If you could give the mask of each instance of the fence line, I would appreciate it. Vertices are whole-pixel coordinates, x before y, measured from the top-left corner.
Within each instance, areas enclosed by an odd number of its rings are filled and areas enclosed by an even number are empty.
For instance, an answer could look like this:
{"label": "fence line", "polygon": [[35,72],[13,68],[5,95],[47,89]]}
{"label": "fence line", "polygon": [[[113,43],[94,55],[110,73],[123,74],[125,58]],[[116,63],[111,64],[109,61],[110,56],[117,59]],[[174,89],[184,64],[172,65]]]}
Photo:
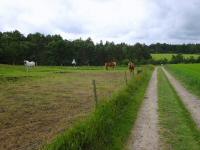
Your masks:
{"label": "fence line", "polygon": [[96,84],[95,80],[92,80],[93,88],[94,95],[94,99],[96,107],[97,107],[98,103],[97,92],[96,88]]}

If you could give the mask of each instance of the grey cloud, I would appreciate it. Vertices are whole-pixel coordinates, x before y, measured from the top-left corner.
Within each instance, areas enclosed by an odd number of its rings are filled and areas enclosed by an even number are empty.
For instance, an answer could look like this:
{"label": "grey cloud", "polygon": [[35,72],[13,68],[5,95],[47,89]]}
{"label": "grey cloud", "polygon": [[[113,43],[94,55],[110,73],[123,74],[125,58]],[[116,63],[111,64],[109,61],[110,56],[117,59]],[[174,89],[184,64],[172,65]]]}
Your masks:
{"label": "grey cloud", "polygon": [[168,0],[169,1],[166,0],[162,1],[155,1],[153,2],[156,7],[153,8],[156,8],[152,13],[149,20],[147,20],[147,23],[143,27],[147,33],[146,37],[142,39],[143,41],[148,42],[150,41],[155,43],[156,42],[160,42],[177,43],[198,42],[198,41],[200,37],[200,12],[198,11],[200,7],[200,2],[195,0],[187,1],[182,1],[178,0],[174,1]]}

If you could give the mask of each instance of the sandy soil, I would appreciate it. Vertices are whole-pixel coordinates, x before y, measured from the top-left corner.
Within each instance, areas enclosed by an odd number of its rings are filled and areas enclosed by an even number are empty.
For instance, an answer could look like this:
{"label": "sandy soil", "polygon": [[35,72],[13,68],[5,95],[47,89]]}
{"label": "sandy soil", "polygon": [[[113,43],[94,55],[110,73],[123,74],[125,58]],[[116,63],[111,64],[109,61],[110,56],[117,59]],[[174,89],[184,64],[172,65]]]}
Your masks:
{"label": "sandy soil", "polygon": [[158,115],[157,111],[158,107],[157,100],[158,102],[157,91],[157,68],[156,68],[153,73],[152,78],[149,84],[146,95],[145,99],[139,113],[138,118],[136,121],[135,127],[133,128],[132,133],[128,142],[127,149],[130,150],[134,149],[135,150],[155,150],[159,149],[159,143],[158,123]]}
{"label": "sandy soil", "polygon": [[200,129],[200,101],[197,97],[192,94],[187,90],[185,89],[181,83],[177,80],[166,70],[162,67],[162,68],[170,82],[175,89],[178,94],[187,108],[190,112],[192,114],[193,118],[197,124]]}

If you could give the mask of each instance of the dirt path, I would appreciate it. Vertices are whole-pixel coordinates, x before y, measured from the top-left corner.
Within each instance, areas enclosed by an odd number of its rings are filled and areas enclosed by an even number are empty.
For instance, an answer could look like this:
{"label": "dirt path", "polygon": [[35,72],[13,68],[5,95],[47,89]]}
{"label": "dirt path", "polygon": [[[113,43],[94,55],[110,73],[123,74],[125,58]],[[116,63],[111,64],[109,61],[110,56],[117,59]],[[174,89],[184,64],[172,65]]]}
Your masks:
{"label": "dirt path", "polygon": [[175,89],[178,94],[187,108],[189,110],[198,126],[200,129],[200,100],[195,96],[189,92],[182,86],[180,82],[175,79],[170,73],[169,75],[169,72],[162,67],[162,68],[170,82]]}
{"label": "dirt path", "polygon": [[158,122],[158,117],[157,110],[158,108],[157,103],[158,99],[157,94],[157,68],[156,68],[153,73],[152,78],[149,84],[145,99],[143,103],[139,113],[138,118],[136,121],[135,127],[133,129],[132,134],[128,142],[127,149],[130,150],[158,150],[159,144],[158,146],[159,141],[158,130],[157,126]]}

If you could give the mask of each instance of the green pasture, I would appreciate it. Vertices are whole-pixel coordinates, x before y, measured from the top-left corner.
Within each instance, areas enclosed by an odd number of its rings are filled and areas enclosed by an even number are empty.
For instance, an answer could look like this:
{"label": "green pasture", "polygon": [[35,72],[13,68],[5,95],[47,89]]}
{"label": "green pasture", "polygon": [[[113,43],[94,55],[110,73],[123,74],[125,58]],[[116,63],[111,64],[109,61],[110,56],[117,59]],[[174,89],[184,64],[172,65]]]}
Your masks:
{"label": "green pasture", "polygon": [[38,66],[27,70],[25,67],[26,66],[16,65],[6,65],[0,64],[0,78],[3,77],[19,77],[30,76],[34,77],[41,76],[45,76],[50,74],[59,73],[79,72],[118,72],[125,71],[129,68],[125,67],[119,66],[114,69],[109,69],[109,71],[105,70],[105,67],[103,66],[85,66],[77,67],[59,66]]}
{"label": "green pasture", "polygon": [[[167,53],[165,54],[151,54],[152,58],[155,60],[163,60],[164,59],[171,60],[172,56],[172,55],[176,55],[178,54]],[[193,55],[194,58],[198,58],[200,55],[198,54],[184,54],[182,55],[186,58],[192,57]]]}

